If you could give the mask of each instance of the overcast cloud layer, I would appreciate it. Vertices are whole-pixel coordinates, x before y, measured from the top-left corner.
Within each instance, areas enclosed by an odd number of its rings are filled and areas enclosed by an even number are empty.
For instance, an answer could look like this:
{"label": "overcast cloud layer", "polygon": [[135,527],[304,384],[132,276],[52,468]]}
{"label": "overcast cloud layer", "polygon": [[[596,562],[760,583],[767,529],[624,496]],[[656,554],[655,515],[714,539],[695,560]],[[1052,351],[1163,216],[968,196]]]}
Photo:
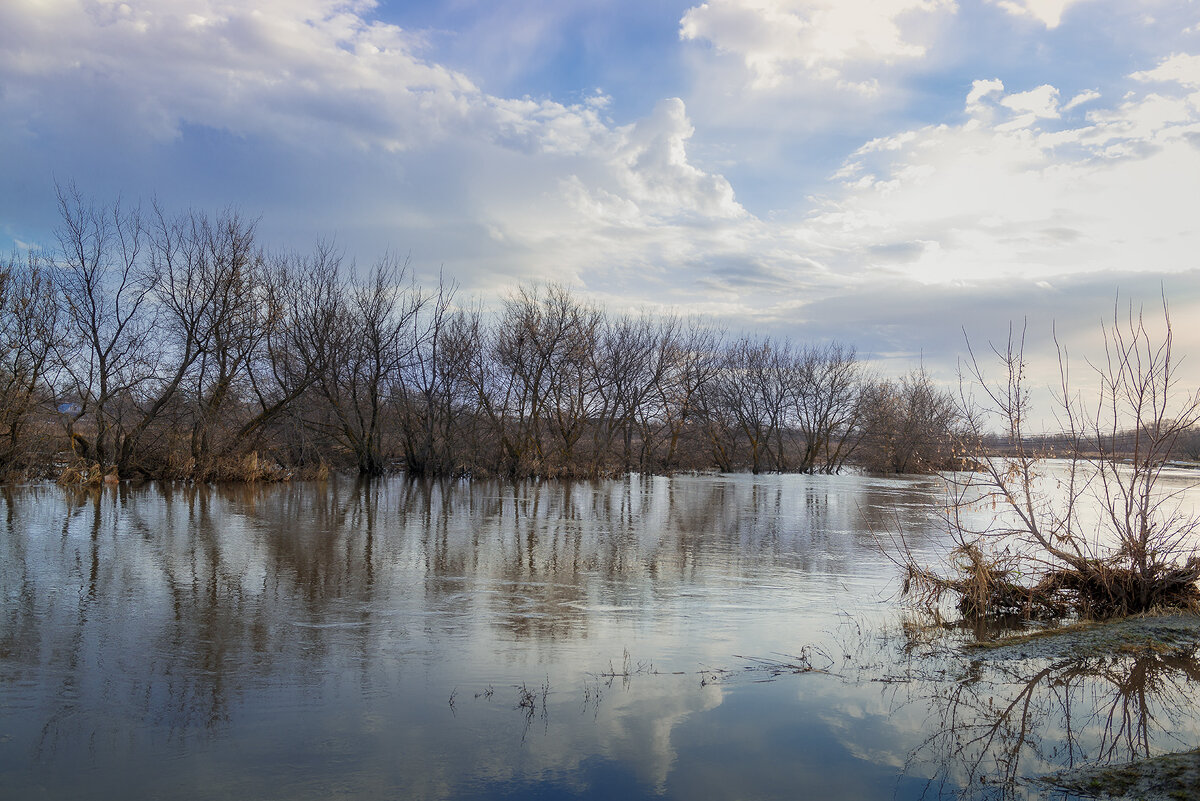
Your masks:
{"label": "overcast cloud layer", "polygon": [[73,181],[97,198],[157,196],[169,206],[235,206],[262,219],[260,230],[269,246],[305,249],[331,235],[362,264],[390,249],[408,253],[424,277],[443,269],[470,293],[493,299],[523,280],[559,280],[616,308],[670,308],[716,316],[733,327],[847,341],[897,371],[922,359],[944,377],[952,374],[964,331],[979,341],[1004,336],[1008,320],[1030,319],[1031,338],[1046,343],[1052,319],[1063,337],[1083,343],[1119,297],[1154,303],[1165,290],[1185,349],[1200,358],[1200,110],[1200,4],[1186,0],[718,0],[696,5],[598,0],[575,4],[533,2],[375,3],[368,0],[7,0],[0,16],[0,248],[52,242],[54,181]]}

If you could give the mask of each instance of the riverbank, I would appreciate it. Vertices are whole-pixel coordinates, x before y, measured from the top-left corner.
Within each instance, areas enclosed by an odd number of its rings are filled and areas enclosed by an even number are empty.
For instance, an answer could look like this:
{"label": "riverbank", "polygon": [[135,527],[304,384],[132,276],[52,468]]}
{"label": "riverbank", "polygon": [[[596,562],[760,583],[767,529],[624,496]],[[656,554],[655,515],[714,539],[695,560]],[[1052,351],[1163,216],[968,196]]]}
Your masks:
{"label": "riverbank", "polygon": [[1048,786],[1091,797],[1125,801],[1176,801],[1200,798],[1200,750],[1191,750],[1115,766],[1079,768],[1047,776],[1041,782]]}
{"label": "riverbank", "polygon": [[1147,614],[1107,621],[1086,621],[988,641],[975,642],[965,646],[969,651],[978,652],[992,659],[1010,659],[1041,658],[1050,659],[1073,658],[1086,659],[1115,654],[1151,653],[1165,656],[1177,652],[1190,653],[1200,647],[1200,615],[1181,611],[1164,614]]}

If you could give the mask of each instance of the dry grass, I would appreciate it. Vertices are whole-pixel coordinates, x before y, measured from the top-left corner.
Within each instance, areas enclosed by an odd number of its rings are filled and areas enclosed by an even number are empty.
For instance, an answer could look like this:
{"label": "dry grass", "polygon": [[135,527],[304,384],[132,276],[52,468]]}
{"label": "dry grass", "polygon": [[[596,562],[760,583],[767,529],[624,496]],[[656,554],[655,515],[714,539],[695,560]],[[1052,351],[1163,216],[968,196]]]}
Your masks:
{"label": "dry grass", "polygon": [[[1027,559],[1009,554],[992,555],[973,544],[961,544],[951,554],[951,575],[941,575],[910,560],[905,565],[904,594],[911,597],[920,605],[932,608],[939,604],[947,593],[957,598],[956,608],[966,617],[1014,615],[1026,619],[1059,619],[1070,616],[1085,619],[1105,619],[1145,613],[1164,608],[1200,610],[1200,559],[1193,558],[1181,565],[1163,565],[1145,574],[1131,567],[1098,559],[1085,561],[1068,567],[1030,571]],[[1021,581],[1020,576],[1031,576],[1035,581]]]}
{"label": "dry grass", "polygon": [[66,465],[60,473],[56,482],[62,486],[88,488],[97,488],[106,484],[115,484],[120,480],[115,467],[111,467],[106,470],[98,463],[82,459],[79,459]]}

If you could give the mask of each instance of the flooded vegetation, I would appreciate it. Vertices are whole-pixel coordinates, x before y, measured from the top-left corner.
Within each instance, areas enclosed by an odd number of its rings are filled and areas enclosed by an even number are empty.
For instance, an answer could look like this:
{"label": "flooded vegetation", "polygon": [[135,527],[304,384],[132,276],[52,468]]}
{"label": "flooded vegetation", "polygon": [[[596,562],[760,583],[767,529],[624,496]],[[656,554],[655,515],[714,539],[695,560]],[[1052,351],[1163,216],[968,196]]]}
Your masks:
{"label": "flooded vegetation", "polygon": [[418,284],[408,262],[385,255],[366,270],[328,241],[307,252],[267,252],[256,238],[256,223],[228,210],[214,215],[96,202],[71,185],[58,188],[57,248],[33,249],[0,263],[0,479],[51,478],[80,487],[121,480],[268,481],[321,476],[336,468],[373,476],[403,470],[407,475],[587,478],[694,470],[836,473],[849,464],[889,473],[927,472],[950,465],[949,435],[957,419],[952,397],[921,368],[896,378],[873,375],[850,344],[726,332],[719,323],[670,314],[610,312],[560,285],[515,285],[491,303],[459,296],[449,277],[429,289]]}
{"label": "flooded vegetation", "polygon": [[[1002,378],[990,383],[976,360],[969,369],[983,398],[977,404],[962,394],[965,452],[974,455],[973,469],[948,478],[954,495],[947,505],[945,527],[955,546],[948,573],[926,568],[918,559],[906,558],[906,592],[914,591],[932,606],[946,593],[957,596],[959,610],[966,616],[1009,614],[1052,620],[1068,616],[1108,618],[1171,607],[1200,608],[1200,547],[1197,542],[1200,518],[1187,491],[1196,487],[1195,470],[1181,470],[1170,461],[1200,420],[1200,393],[1180,386],[1169,313],[1164,302],[1162,319],[1156,331],[1133,306],[1104,327],[1105,349],[1093,366],[1095,393],[1090,399],[1068,379],[1069,363],[1060,350],[1061,389],[1058,395],[1060,460],[1028,442],[1027,430],[1031,407],[1024,342],[1010,333],[1006,349],[996,349]],[[993,455],[981,447],[989,426],[998,421],[1008,440],[1007,454]],[[976,513],[990,504],[991,515]]]}
{"label": "flooded vegetation", "polygon": [[231,487],[121,484],[84,492],[51,486],[8,487],[0,499],[0,593],[0,784],[12,798],[611,798],[1071,798],[1084,791],[1066,772],[1119,766],[1200,746],[1196,626],[1185,616],[1091,646],[1083,639],[1040,638],[995,648],[970,648],[975,630],[940,626],[897,609],[900,573],[878,546],[878,534],[904,529],[912,552],[935,564],[952,546],[937,523],[946,487],[935,479],[724,475],[571,482],[330,481]]}

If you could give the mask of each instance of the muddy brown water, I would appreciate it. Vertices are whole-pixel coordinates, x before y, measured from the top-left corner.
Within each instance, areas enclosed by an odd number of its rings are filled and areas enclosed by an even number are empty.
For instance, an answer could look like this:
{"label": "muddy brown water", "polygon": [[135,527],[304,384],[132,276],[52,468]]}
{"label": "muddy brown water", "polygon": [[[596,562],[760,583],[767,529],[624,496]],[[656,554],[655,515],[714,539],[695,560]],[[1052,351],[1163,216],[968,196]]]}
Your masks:
{"label": "muddy brown water", "polygon": [[812,798],[1073,797],[1028,780],[1067,767],[1200,746],[1195,649],[1137,650],[1098,656],[988,660],[956,649],[967,633],[936,634],[909,626],[896,601],[897,569],[878,548],[878,536],[903,530],[912,548],[934,560],[946,547],[937,519],[943,487],[933,478],[734,476],[629,477],[605,482],[331,482],[253,487],[126,486],[84,494],[48,485],[7,488],[0,498],[0,799],[173,799]]}

